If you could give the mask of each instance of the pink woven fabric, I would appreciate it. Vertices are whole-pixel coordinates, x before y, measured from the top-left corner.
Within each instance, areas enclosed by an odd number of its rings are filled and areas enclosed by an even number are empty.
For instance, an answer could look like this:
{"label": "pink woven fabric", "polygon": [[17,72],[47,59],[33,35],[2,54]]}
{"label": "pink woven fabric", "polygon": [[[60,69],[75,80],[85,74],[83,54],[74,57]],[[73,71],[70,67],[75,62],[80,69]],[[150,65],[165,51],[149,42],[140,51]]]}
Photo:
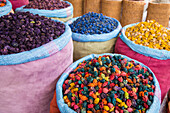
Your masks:
{"label": "pink woven fabric", "polygon": [[161,60],[150,57],[145,56],[134,51],[125,44],[120,38],[121,37],[119,37],[116,43],[115,48],[115,53],[122,54],[134,59],[135,59],[140,62],[141,62],[150,68],[153,72],[157,78],[161,88],[161,99],[163,100],[164,97],[167,91],[169,90],[170,86],[170,59],[166,60]]}
{"label": "pink woven fabric", "polygon": [[14,11],[15,9],[24,5],[27,5],[29,2],[29,0],[8,0],[12,3],[12,7]]}
{"label": "pink woven fabric", "polygon": [[50,111],[50,102],[52,99],[55,89],[57,80],[59,77],[63,72],[73,61],[73,45],[72,38],[69,43],[60,51],[49,57],[42,59],[30,62],[23,64],[7,66],[0,66],[0,113],[49,113]]}

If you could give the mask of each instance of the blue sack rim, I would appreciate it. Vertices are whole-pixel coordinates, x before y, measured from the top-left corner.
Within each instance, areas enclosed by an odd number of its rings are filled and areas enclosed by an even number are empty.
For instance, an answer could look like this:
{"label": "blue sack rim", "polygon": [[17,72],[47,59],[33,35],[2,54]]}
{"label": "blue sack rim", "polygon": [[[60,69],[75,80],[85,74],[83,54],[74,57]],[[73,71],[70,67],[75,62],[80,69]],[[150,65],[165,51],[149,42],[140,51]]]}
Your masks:
{"label": "blue sack rim", "polygon": [[7,15],[12,9],[12,5],[10,1],[8,0],[6,0],[6,5],[2,7],[0,7],[0,17],[4,15]]}

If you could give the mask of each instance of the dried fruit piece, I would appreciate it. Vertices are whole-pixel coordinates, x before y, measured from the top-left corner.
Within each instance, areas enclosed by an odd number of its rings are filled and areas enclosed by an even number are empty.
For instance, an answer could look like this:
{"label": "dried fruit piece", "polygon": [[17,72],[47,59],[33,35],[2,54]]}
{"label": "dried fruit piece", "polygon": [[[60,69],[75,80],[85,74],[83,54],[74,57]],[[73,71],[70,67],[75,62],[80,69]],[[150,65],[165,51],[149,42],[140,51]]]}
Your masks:
{"label": "dried fruit piece", "polygon": [[53,10],[57,9],[61,9],[66,8],[70,6],[71,5],[65,2],[66,1],[56,0],[32,0],[34,1],[30,1],[30,3],[23,8],[31,9],[29,8],[38,9]]}

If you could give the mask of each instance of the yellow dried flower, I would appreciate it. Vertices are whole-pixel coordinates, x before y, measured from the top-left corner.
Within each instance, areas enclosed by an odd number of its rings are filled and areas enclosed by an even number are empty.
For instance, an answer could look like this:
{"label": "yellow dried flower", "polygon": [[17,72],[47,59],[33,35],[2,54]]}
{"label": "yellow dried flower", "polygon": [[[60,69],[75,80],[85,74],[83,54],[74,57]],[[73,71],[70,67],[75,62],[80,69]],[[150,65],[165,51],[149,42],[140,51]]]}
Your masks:
{"label": "yellow dried flower", "polygon": [[149,20],[146,22],[141,22],[138,24],[134,26],[127,28],[125,34],[127,38],[137,44],[146,46],[152,48],[156,49],[160,49],[160,50],[162,49],[170,51],[170,30],[168,30],[164,27],[154,20]]}

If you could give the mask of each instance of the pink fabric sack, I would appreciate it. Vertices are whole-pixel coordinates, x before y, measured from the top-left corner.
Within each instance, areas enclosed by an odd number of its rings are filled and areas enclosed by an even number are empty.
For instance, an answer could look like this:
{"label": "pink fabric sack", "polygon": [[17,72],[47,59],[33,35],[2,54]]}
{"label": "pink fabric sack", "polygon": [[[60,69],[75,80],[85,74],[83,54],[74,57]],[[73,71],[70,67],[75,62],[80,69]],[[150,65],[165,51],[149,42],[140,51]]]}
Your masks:
{"label": "pink fabric sack", "polygon": [[72,40],[70,40],[70,42],[60,51],[49,57],[42,59],[22,64],[6,66],[0,66],[0,113],[49,113],[50,107],[50,102],[52,99],[55,90],[55,86],[59,77],[63,72],[73,61],[73,47]]}
{"label": "pink fabric sack", "polygon": [[14,11],[15,9],[24,5],[25,5],[29,4],[29,0],[8,0],[12,3],[12,7]]}
{"label": "pink fabric sack", "polygon": [[119,37],[116,43],[115,48],[115,53],[122,54],[127,56],[133,59],[135,59],[139,61],[140,62],[141,62],[149,67],[153,72],[157,78],[161,88],[161,99],[163,99],[167,91],[169,90],[170,86],[170,59],[165,60],[161,60],[154,58],[146,56],[142,54],[140,54],[132,50],[127,44],[123,42],[121,38]]}
{"label": "pink fabric sack", "polygon": [[52,99],[55,90],[55,86],[60,76],[71,63],[72,65],[73,59],[73,44],[72,37],[71,39],[72,34],[71,30],[68,25],[65,24],[66,28],[65,27],[65,31],[61,36],[54,40],[37,48],[27,51],[15,54],[7,55],[0,55],[0,113],[49,113],[50,111],[50,102]]}

